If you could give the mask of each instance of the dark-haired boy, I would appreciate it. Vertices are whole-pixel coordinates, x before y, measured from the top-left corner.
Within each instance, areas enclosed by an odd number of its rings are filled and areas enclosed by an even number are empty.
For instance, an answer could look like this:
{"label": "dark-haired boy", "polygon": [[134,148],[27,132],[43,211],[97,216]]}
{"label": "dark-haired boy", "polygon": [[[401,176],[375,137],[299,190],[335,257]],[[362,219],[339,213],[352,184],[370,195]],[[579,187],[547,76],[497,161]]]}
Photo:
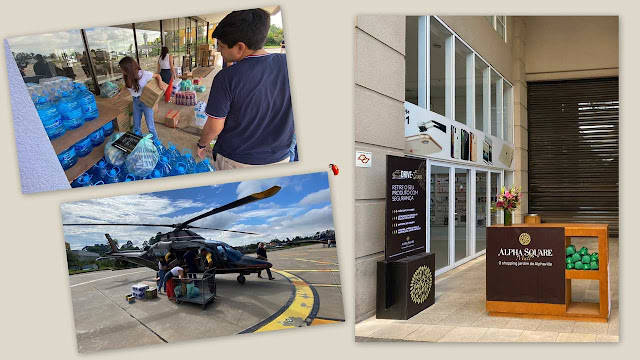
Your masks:
{"label": "dark-haired boy", "polygon": [[294,127],[286,59],[285,54],[270,54],[263,49],[270,26],[270,14],[261,8],[232,12],[219,23],[212,35],[216,40],[224,62],[235,62],[235,65],[223,69],[215,76],[211,89],[206,109],[206,113],[209,117],[203,128],[202,134],[197,144],[199,157],[204,158],[205,147],[217,136],[217,140],[213,152],[214,166],[218,170],[288,162],[290,158],[289,151],[294,136]]}

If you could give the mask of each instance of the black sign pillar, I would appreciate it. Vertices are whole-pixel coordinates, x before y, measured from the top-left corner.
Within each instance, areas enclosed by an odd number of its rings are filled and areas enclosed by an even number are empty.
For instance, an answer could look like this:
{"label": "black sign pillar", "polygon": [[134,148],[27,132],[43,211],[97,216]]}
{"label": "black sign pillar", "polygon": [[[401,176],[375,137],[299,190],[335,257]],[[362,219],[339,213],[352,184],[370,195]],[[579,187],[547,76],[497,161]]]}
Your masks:
{"label": "black sign pillar", "polygon": [[377,318],[394,319],[408,319],[434,303],[435,285],[435,254],[426,253],[426,206],[427,184],[426,160],[387,155],[386,182],[385,260],[377,263],[377,283],[376,314]]}

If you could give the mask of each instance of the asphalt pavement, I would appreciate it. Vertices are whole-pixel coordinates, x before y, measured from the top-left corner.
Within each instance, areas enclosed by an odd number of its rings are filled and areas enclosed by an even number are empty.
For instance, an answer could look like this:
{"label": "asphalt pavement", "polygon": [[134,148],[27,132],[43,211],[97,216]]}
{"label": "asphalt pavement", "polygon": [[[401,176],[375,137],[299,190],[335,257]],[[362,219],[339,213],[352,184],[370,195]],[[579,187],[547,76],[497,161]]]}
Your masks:
{"label": "asphalt pavement", "polygon": [[131,286],[141,282],[155,287],[155,271],[144,268],[95,272],[69,276],[78,348],[79,353],[205,338],[216,338],[220,336],[285,329],[345,321],[336,248],[324,248],[319,244],[294,248],[268,252],[268,256],[273,265],[272,270],[275,280],[270,281],[264,272],[262,280],[252,273],[243,284],[238,284],[235,274],[216,275],[217,297],[204,310],[198,305],[189,303],[175,304],[164,295],[152,300],[138,300],[132,304],[127,303],[126,295],[131,293]]}

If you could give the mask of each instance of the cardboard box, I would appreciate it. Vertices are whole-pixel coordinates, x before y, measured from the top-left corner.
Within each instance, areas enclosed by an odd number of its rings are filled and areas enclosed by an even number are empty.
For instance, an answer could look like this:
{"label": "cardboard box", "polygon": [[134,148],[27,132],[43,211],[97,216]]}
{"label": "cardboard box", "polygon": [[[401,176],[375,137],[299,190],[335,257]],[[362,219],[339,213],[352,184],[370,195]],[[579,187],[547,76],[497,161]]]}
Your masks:
{"label": "cardboard box", "polygon": [[152,79],[147,83],[142,92],[140,99],[146,106],[152,108],[163,98],[168,85],[163,82],[159,83],[156,79]]}
{"label": "cardboard box", "polygon": [[214,45],[212,44],[200,44],[198,47],[200,52],[205,51],[214,51]]}
{"label": "cardboard box", "polygon": [[178,126],[180,118],[179,116],[179,112],[176,110],[170,110],[165,116],[165,125],[172,128],[176,128]]}
{"label": "cardboard box", "polygon": [[193,75],[191,71],[187,71],[189,72],[184,72],[182,76],[180,77],[184,80],[191,79],[193,78]]}
{"label": "cardboard box", "polygon": [[157,298],[157,289],[153,287],[152,288],[146,289],[145,292],[145,299],[152,299]]}

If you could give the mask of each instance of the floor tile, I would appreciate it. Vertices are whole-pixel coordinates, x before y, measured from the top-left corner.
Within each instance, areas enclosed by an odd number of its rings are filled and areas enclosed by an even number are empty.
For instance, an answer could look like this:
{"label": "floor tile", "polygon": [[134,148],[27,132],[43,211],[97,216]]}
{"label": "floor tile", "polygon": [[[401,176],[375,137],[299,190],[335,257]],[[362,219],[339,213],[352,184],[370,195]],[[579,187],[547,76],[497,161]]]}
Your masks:
{"label": "floor tile", "polygon": [[569,333],[560,333],[557,339],[557,342],[595,342],[596,340],[596,334]]}
{"label": "floor tile", "polygon": [[554,342],[557,340],[559,333],[555,332],[548,332],[534,331],[524,330],[520,336],[517,340],[517,342]]}
{"label": "floor tile", "polygon": [[495,316],[483,315],[478,318],[470,325],[473,327],[479,327],[496,328],[500,329],[504,327],[510,319],[508,318]]}
{"label": "floor tile", "polygon": [[428,325],[435,325],[441,322],[445,318],[450,315],[444,314],[439,314],[433,313],[426,311],[424,311],[407,320],[407,323],[415,324]]}
{"label": "floor tile", "polygon": [[465,327],[456,327],[449,332],[443,337],[438,342],[475,342],[488,330],[487,328]]}
{"label": "floor tile", "polygon": [[515,342],[520,336],[523,330],[509,329],[504,329],[490,328],[476,341],[481,342]]}
{"label": "floor tile", "polygon": [[576,321],[554,320],[541,320],[540,324],[536,329],[536,331],[556,332],[561,333],[568,333],[572,332]]}
{"label": "floor tile", "polygon": [[373,333],[370,337],[376,338],[393,339],[401,339],[405,337],[420,327],[421,326],[416,324],[396,323],[394,322]]}
{"label": "floor tile", "polygon": [[574,333],[589,334],[607,334],[608,328],[608,323],[600,323],[586,322],[580,321],[576,323],[572,332]]}
{"label": "floor tile", "polygon": [[533,330],[536,330],[539,325],[542,321],[539,319],[517,318],[510,318],[510,320],[505,324],[504,328],[507,329]]}
{"label": "floor tile", "polygon": [[432,325],[423,325],[403,339],[403,340],[410,341],[437,342],[455,327],[450,326]]}
{"label": "floor tile", "polygon": [[477,320],[482,314],[480,313],[475,314],[463,313],[453,313],[442,320],[438,325],[451,326],[469,326]]}
{"label": "floor tile", "polygon": [[393,320],[379,319],[375,319],[375,316],[366,320],[360,322],[355,325],[355,335],[357,336],[366,337],[383,328],[393,322]]}
{"label": "floor tile", "polygon": [[619,342],[619,336],[605,335],[598,335],[597,334],[595,342]]}

